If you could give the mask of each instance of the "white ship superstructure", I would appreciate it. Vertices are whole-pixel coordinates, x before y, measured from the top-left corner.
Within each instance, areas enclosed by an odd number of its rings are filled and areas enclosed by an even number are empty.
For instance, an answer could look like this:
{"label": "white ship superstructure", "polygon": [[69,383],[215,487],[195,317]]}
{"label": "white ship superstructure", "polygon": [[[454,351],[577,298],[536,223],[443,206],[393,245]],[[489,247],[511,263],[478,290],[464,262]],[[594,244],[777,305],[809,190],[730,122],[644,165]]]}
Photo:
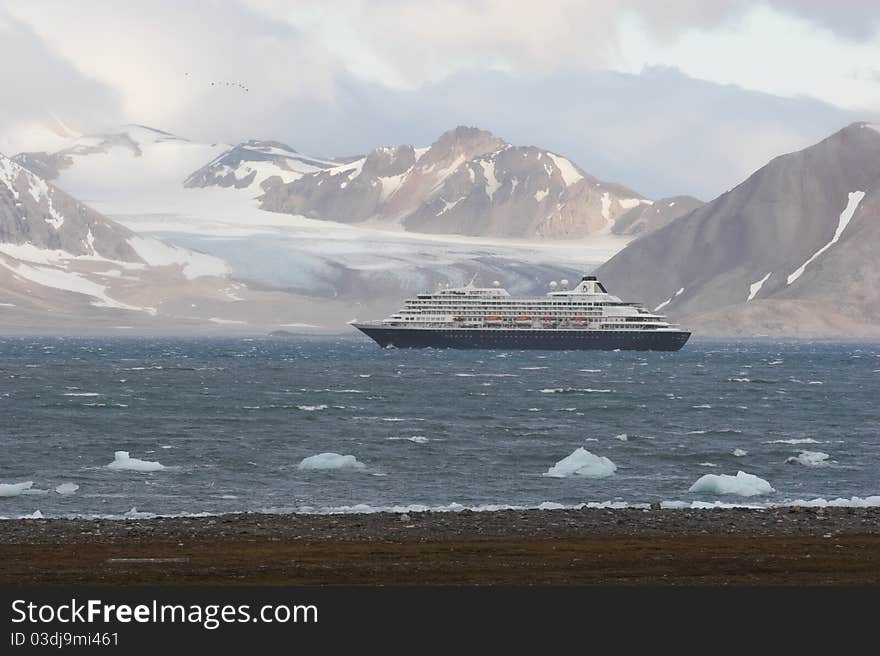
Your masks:
{"label": "white ship superstructure", "polygon": [[648,311],[639,303],[622,302],[620,298],[608,293],[602,284],[594,276],[585,276],[576,287],[567,290],[564,280],[561,289],[555,289],[544,296],[536,297],[514,297],[500,287],[478,288],[472,284],[455,288],[442,288],[433,293],[420,294],[404,301],[403,308],[382,321],[382,325],[400,327],[456,327],[465,328],[530,329],[639,330],[678,330],[665,317]]}

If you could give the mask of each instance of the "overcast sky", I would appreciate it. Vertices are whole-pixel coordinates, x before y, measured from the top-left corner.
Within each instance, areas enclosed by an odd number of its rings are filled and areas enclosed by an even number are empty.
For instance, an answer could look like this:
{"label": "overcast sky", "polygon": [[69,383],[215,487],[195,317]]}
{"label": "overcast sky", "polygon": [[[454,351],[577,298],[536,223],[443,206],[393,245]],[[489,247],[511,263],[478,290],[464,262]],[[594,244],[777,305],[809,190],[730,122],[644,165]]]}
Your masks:
{"label": "overcast sky", "polygon": [[146,124],[196,140],[234,142],[251,138],[277,139],[312,154],[347,155],[398,142],[425,145],[456,124],[477,125],[517,144],[542,146],[566,155],[595,176],[619,182],[651,197],[688,193],[707,200],[733,186],[773,156],[809,145],[854,120],[880,120],[880,3],[858,0],[591,0],[447,0],[432,2],[409,0],[187,0],[98,1],[0,0],[0,150],[42,149],[40,125],[56,117],[79,132],[106,130],[127,122]]}

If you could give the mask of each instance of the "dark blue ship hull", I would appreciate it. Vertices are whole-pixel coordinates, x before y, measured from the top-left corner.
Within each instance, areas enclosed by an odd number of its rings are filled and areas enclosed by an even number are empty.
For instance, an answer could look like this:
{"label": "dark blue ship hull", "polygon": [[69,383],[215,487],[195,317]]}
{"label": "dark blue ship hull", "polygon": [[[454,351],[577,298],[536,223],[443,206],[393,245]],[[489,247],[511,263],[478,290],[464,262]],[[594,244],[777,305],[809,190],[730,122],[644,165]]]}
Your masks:
{"label": "dark blue ship hull", "polygon": [[451,328],[424,329],[420,328],[399,328],[360,324],[352,324],[358,329],[378,343],[381,347],[414,348],[495,349],[510,350],[532,349],[553,350],[604,350],[679,351],[689,339],[691,332],[646,330],[636,331],[608,331],[581,329],[568,330],[562,329],[473,329]]}

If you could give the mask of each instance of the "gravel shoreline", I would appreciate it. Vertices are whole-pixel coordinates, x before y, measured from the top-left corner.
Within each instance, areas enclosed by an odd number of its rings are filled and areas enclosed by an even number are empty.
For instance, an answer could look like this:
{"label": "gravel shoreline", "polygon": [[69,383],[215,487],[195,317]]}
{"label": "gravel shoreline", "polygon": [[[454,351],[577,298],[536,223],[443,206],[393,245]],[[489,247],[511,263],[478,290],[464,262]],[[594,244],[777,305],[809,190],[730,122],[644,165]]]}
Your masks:
{"label": "gravel shoreline", "polygon": [[274,515],[254,514],[119,520],[48,519],[0,521],[0,585],[471,585],[880,585],[880,508],[818,508],[786,507],[766,509],[635,509],[524,510],[316,515]]}

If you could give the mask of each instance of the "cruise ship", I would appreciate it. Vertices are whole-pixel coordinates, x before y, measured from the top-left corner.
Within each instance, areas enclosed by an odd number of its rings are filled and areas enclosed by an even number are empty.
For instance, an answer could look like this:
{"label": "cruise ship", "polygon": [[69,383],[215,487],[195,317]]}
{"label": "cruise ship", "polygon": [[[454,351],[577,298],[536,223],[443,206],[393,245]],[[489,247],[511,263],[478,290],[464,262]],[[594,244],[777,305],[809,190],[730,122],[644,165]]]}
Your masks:
{"label": "cruise ship", "polygon": [[528,349],[576,350],[594,349],[678,351],[692,334],[668,322],[664,316],[650,312],[639,303],[625,302],[609,293],[595,276],[584,276],[578,285],[569,289],[567,281],[550,282],[551,292],[539,297],[513,297],[496,282],[489,288],[475,286],[473,279],[468,285],[454,288],[447,287],[407,299],[401,309],[384,320],[350,323],[385,348]]}

